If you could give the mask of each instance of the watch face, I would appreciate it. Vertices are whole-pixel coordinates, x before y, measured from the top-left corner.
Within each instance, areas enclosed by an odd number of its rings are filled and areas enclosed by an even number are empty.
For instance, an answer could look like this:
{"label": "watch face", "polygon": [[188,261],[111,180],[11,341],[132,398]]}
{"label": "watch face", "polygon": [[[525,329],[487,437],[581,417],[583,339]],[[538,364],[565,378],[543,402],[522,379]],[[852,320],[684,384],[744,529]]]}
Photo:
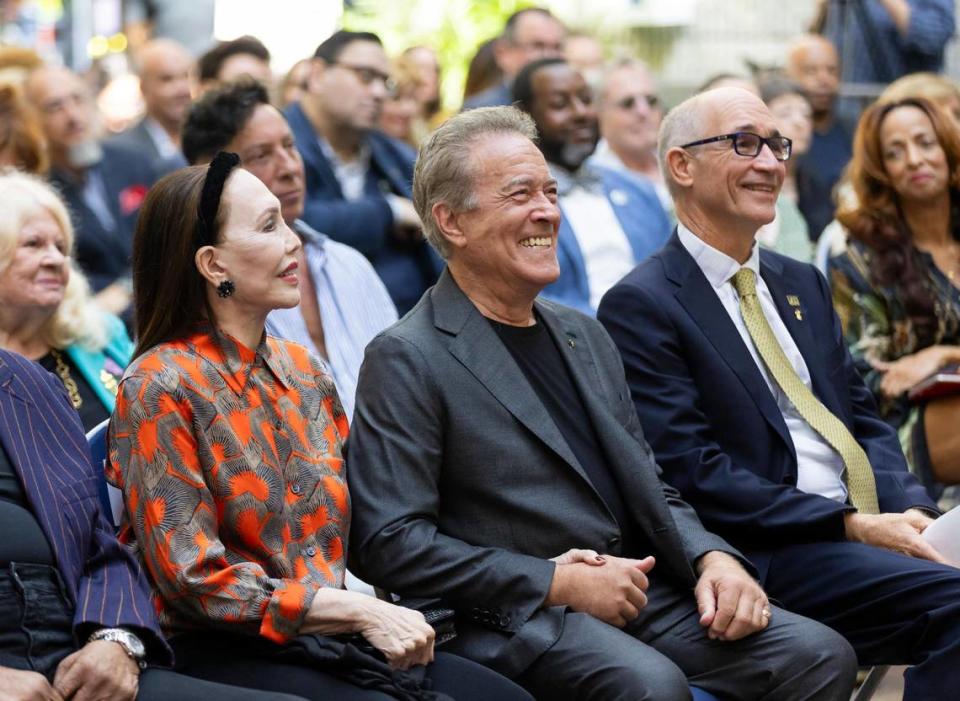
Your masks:
{"label": "watch face", "polygon": [[145,656],[145,648],[141,640],[133,634],[127,633],[126,640],[134,657],[141,659]]}

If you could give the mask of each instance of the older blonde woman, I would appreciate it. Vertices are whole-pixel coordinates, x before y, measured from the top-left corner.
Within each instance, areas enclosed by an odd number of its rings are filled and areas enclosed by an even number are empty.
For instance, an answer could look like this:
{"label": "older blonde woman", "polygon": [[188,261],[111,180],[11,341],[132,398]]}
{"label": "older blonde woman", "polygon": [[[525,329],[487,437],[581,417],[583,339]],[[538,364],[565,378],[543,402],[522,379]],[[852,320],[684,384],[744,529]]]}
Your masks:
{"label": "older blonde woman", "polygon": [[59,378],[87,430],[109,417],[114,407],[118,382],[131,355],[132,345],[120,320],[102,311],[92,302],[87,281],[72,265],[70,256],[74,237],[68,214],[62,201],[49,185],[34,176],[16,172],[0,173],[0,346],[37,361]]}

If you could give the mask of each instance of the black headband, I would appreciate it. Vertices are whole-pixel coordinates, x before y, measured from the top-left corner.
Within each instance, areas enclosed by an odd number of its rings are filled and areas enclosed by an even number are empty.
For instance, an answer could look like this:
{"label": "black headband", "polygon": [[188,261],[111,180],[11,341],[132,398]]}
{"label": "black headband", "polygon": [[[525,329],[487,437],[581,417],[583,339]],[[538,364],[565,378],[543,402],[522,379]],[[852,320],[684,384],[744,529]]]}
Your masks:
{"label": "black headband", "polygon": [[216,219],[225,182],[232,170],[240,164],[240,158],[236,153],[220,151],[210,163],[205,177],[198,207],[197,234],[198,247],[216,244]]}

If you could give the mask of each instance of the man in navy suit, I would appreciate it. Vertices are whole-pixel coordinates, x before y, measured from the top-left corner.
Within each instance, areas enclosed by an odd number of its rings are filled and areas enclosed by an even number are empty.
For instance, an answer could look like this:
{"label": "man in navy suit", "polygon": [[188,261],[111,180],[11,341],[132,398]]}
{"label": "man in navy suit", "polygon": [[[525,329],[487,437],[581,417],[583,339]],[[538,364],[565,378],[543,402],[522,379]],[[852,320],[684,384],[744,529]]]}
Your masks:
{"label": "man in navy suit", "polygon": [[307,194],[302,218],[310,227],[354,248],[366,255],[383,281],[401,315],[411,308],[438,276],[440,265],[423,239],[420,222],[410,198],[415,154],[407,145],[375,130],[390,82],[388,60],[378,37],[372,33],[338,31],[317,47],[308,82],[308,90],[301,103],[294,104],[285,113],[304,162]]}
{"label": "man in navy suit", "polygon": [[678,231],[661,251],[640,265],[604,296],[598,314],[621,352],[636,409],[666,478],[696,509],[705,525],[737,545],[757,567],[766,592],[786,608],[828,624],[850,640],[862,664],[913,664],[906,674],[906,699],[950,699],[960,683],[960,570],[948,565],[920,534],[940,512],[907,469],[895,433],[877,417],[871,396],[851,363],[825,280],[814,268],[755,246],[756,229],[772,220],[791,145],[778,134],[773,117],[758,98],[740,89],[718,89],[693,97],[670,113],[661,128],[659,149],[665,177],[676,203]]}
{"label": "man in navy suit", "polygon": [[[99,486],[104,478],[94,470],[80,421],[58,380],[38,365],[14,353],[0,350],[0,534],[0,695],[5,699],[109,699],[113,701],[177,699],[196,701],[261,701],[265,694],[194,679],[146,665],[170,665],[172,653],[160,633],[145,580],[136,561],[118,541],[100,511]],[[273,701],[297,701],[293,696],[270,695]]]}
{"label": "man in navy suit", "polygon": [[31,73],[25,85],[25,94],[40,114],[40,121],[49,146],[51,164],[50,181],[60,192],[68,206],[76,233],[75,261],[87,277],[101,305],[113,313],[121,314],[128,308],[130,299],[130,261],[133,233],[139,209],[156,174],[148,157],[126,147],[97,140],[94,131],[95,116],[92,98],[81,78],[65,67],[44,66]]}
{"label": "man in navy suit", "polygon": [[595,151],[599,138],[598,120],[592,91],[581,74],[561,58],[542,58],[527,64],[517,77],[512,90],[517,106],[532,116],[540,137],[537,143],[558,183],[558,198],[562,215],[557,245],[561,276],[543,289],[543,296],[593,316],[603,294],[639,262],[660,248],[670,235],[670,222],[651,185],[586,161]]}

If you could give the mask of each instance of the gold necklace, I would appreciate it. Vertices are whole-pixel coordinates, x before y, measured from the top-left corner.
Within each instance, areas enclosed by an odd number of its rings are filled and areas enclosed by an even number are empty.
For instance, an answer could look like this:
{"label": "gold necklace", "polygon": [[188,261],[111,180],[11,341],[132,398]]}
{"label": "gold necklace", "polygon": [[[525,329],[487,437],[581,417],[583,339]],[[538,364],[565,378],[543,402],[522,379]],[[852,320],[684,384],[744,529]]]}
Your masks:
{"label": "gold necklace", "polygon": [[71,403],[75,409],[79,409],[83,403],[76,381],[72,377],[68,366],[63,358],[62,354],[57,349],[51,349],[50,352],[54,359],[56,364],[56,371],[62,382],[69,396]]}

